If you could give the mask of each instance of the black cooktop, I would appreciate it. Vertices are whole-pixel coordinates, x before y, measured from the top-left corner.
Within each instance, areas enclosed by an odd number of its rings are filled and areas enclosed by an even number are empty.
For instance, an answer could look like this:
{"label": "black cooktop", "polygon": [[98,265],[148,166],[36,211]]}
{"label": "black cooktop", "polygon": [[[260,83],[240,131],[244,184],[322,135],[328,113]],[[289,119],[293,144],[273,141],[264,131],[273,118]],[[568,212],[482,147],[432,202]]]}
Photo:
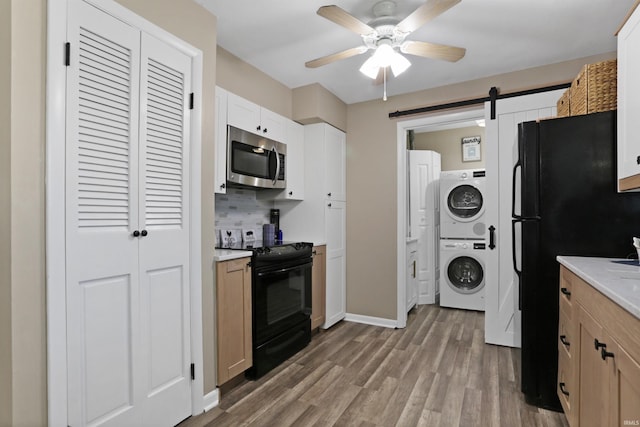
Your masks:
{"label": "black cooktop", "polygon": [[225,245],[221,244],[214,247],[217,249],[244,250],[251,250],[269,248],[285,246],[295,246],[296,244],[300,244],[303,242],[281,241],[276,241],[270,244],[265,244],[262,239],[254,242],[239,242]]}

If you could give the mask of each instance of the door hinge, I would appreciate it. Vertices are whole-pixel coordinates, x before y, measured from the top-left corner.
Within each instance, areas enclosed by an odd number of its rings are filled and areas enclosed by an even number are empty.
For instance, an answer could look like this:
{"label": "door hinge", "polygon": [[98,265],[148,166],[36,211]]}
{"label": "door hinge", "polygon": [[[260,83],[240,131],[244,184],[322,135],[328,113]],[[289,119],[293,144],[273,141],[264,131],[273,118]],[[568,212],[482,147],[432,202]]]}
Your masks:
{"label": "door hinge", "polygon": [[65,44],[65,57],[64,62],[65,60],[65,66],[70,66],[70,44],[71,43],[67,42]]}
{"label": "door hinge", "polygon": [[190,93],[189,105],[189,109],[192,110],[194,109],[194,92]]}
{"label": "door hinge", "polygon": [[195,365],[193,362],[190,367],[191,377],[192,380],[195,380]]}

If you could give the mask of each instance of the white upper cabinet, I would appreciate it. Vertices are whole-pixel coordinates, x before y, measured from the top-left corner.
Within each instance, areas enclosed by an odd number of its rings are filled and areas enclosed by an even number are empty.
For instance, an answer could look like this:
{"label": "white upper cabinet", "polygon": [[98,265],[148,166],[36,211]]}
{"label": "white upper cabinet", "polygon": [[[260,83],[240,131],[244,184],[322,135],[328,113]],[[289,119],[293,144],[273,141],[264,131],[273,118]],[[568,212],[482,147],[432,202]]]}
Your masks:
{"label": "white upper cabinet", "polygon": [[227,123],[233,126],[258,135],[262,135],[279,142],[287,143],[286,136],[288,119],[232,93],[228,93],[227,114]]}
{"label": "white upper cabinet", "polygon": [[323,126],[325,147],[326,153],[325,190],[327,199],[342,201],[346,201],[346,138],[345,133],[331,126],[327,125]]}
{"label": "white upper cabinet", "polygon": [[618,34],[618,121],[618,133],[617,137],[618,155],[618,187],[619,191],[640,189],[640,141],[638,137],[640,133],[640,88],[640,45],[640,6],[630,16]]}
{"label": "white upper cabinet", "polygon": [[226,194],[226,154],[227,126],[227,106],[228,92],[220,87],[216,87],[215,96],[216,107],[215,126],[215,164],[214,189],[215,193]]}
{"label": "white upper cabinet", "polygon": [[286,187],[284,191],[280,191],[275,198],[277,200],[303,200],[305,196],[305,172],[304,168],[305,164],[305,135],[304,126],[295,122],[288,120],[287,126],[286,161]]}

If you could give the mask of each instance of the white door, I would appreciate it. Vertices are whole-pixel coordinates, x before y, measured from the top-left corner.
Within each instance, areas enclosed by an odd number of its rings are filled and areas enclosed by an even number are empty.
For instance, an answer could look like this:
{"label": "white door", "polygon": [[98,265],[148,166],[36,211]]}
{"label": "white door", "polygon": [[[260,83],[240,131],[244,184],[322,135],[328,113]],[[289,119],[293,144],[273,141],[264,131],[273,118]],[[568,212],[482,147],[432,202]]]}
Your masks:
{"label": "white door", "polygon": [[[487,250],[486,285],[485,341],[489,343],[514,347],[521,347],[521,315],[518,305],[519,294],[517,277],[515,273],[512,258],[512,236],[511,219],[512,197],[512,173],[517,157],[517,127],[520,122],[556,116],[556,103],[565,90],[557,90],[524,96],[498,100],[496,104],[496,119],[490,120],[490,103],[485,103],[485,113],[487,148],[486,170],[487,174],[487,207],[486,211],[488,227],[495,227],[493,234],[495,248]],[[516,261],[520,267],[520,236],[516,234]],[[487,239],[491,238],[490,231]],[[515,188],[519,188],[518,181]]]}
{"label": "white door", "polygon": [[143,369],[139,378],[143,383],[143,421],[147,426],[173,425],[191,414],[191,389],[189,250],[190,215],[189,164],[189,94],[191,86],[191,58],[153,37],[142,33],[141,70],[140,158],[139,228],[144,235],[139,240],[139,278],[141,333],[143,340],[141,347]]}
{"label": "white door", "polygon": [[[70,2],[68,31],[71,48],[70,65],[67,69],[66,212],[68,425],[173,425],[191,414],[189,289],[188,282],[188,151],[185,101],[190,65],[172,55],[173,49],[81,1]],[[182,88],[175,77],[183,73]],[[144,230],[146,235],[133,236]]]}
{"label": "white door", "polygon": [[418,269],[418,304],[432,304],[436,303],[439,290],[439,241],[438,227],[440,219],[439,185],[440,163],[440,154],[427,150],[408,150],[409,160],[409,177],[410,199],[409,205],[411,229],[411,236],[418,239],[417,265]]}
{"label": "white door", "polygon": [[326,201],[325,216],[327,242],[326,249],[326,291],[325,322],[322,328],[328,328],[344,318],[346,314],[346,250],[345,246],[346,224],[346,203],[338,201]]}

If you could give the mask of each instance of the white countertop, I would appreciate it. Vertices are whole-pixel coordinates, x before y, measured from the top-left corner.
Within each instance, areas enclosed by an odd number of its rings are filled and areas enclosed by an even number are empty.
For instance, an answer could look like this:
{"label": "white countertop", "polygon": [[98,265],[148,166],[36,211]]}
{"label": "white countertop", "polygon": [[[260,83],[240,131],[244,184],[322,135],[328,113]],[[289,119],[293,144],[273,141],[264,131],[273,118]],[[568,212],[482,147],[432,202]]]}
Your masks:
{"label": "white countertop", "polygon": [[214,259],[216,262],[221,261],[225,261],[252,256],[252,252],[250,251],[239,250],[221,249],[215,249],[214,254]]}
{"label": "white countertop", "polygon": [[610,299],[640,320],[640,267],[638,260],[569,256],[558,256],[557,260],[563,265]]}

